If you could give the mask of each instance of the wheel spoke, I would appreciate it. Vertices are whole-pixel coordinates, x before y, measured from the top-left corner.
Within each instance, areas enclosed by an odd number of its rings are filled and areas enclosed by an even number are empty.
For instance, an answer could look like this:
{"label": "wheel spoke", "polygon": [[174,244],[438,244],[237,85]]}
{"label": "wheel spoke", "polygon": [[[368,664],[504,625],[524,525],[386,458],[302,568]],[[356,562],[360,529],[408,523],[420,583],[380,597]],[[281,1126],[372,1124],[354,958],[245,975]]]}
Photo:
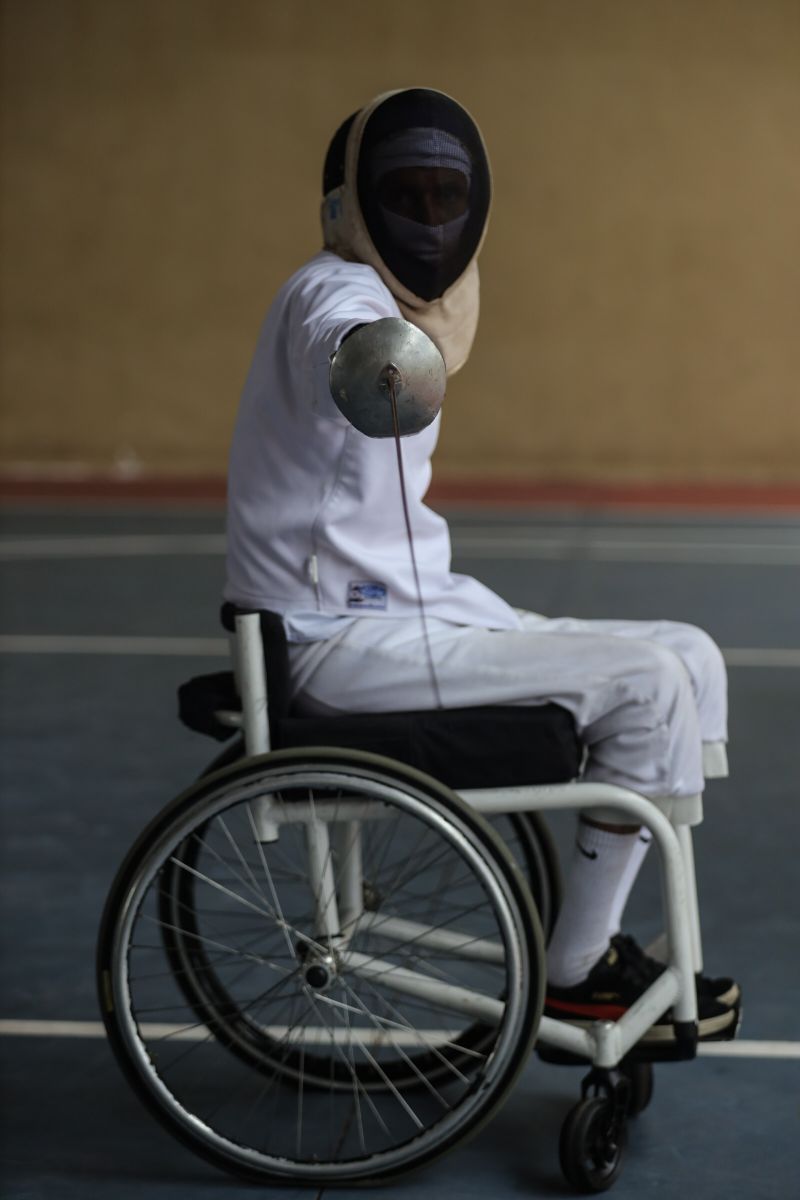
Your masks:
{"label": "wheel spoke", "polygon": [[[445,1048],[457,1050],[459,1055],[478,1060],[485,1060],[486,1055],[465,1046],[461,1043],[448,1037],[439,1038],[435,1041],[409,1022],[397,1008],[382,993],[378,992],[370,980],[363,980],[365,986],[373,993],[379,1001],[396,1019],[392,1022],[387,1022],[423,1038],[427,1050],[433,1054],[445,1069],[457,1077],[459,1081],[466,1084],[469,1080],[442,1051]],[[404,1006],[408,1007],[409,1000],[405,999]]]}
{"label": "wheel spoke", "polygon": [[249,951],[243,951],[238,947],[234,947],[184,928],[172,924],[146,914],[142,914],[142,919],[149,921],[162,929],[178,933],[183,938],[187,938],[215,948],[228,951],[243,959],[247,959],[258,965],[268,966],[273,969],[286,972],[287,968],[280,967],[262,955]]}
{"label": "wheel spoke", "polygon": [[287,926],[284,920],[274,881],[267,862],[263,844],[258,837],[255,821],[252,810],[252,805],[248,802],[246,809],[248,819],[271,896],[275,911],[278,915],[280,925],[283,930],[288,950],[296,958],[295,949],[292,945]]}
{"label": "wheel spoke", "polygon": [[[381,1033],[388,1033],[392,1045],[400,1057],[441,1105],[444,1109],[449,1110],[450,1106],[408,1055],[396,1039],[392,1038],[389,1031],[363,1003],[343,977],[341,981],[347,994],[351,996],[358,1008]],[[412,1112],[413,1119],[418,1120]]]}

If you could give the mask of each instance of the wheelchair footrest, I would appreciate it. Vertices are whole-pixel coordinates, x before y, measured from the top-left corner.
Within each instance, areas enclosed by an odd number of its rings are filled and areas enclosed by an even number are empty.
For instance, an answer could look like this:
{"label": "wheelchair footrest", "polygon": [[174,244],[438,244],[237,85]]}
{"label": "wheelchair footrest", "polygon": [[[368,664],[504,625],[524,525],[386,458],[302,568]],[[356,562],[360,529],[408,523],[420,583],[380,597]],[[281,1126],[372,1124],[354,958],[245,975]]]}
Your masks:
{"label": "wheelchair footrest", "polygon": [[[663,1062],[686,1061],[696,1057],[698,1043],[696,1025],[690,1022],[675,1023],[675,1039],[661,1042],[640,1042],[633,1046],[624,1057],[629,1061],[638,1062]],[[538,1042],[535,1047],[537,1055],[543,1062],[554,1065],[575,1066],[592,1066],[591,1060],[565,1050]]]}
{"label": "wheelchair footrest", "polygon": [[[662,1045],[650,1044],[634,1046],[625,1057],[625,1060],[640,1063],[654,1063],[688,1061],[697,1056],[693,1053],[687,1053],[684,1048],[674,1043]],[[593,1065],[590,1060],[550,1047],[537,1046],[536,1051],[540,1060],[550,1065],[590,1067]]]}

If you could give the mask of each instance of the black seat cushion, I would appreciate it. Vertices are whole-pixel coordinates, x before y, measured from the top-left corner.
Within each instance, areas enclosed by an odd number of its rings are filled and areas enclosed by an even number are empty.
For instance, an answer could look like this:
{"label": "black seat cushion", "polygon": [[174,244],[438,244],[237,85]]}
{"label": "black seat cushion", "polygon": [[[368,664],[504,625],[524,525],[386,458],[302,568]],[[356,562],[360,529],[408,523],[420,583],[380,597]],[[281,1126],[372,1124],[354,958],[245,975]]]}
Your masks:
{"label": "black seat cushion", "polygon": [[[453,788],[493,787],[562,782],[575,778],[581,769],[582,749],[571,714],[557,705],[482,707],[375,714],[350,714],[332,717],[301,716],[291,710],[289,659],[283,623],[278,614],[260,612],[261,627],[267,671],[269,721],[272,747],[333,746],[365,750],[395,758],[430,774]],[[231,673],[222,673],[193,680],[181,688],[181,719],[192,728],[223,739],[231,731],[214,720],[214,708],[239,708]],[[234,630],[236,613],[244,611],[226,602],[220,615],[226,629]]]}
{"label": "black seat cushion", "polygon": [[366,750],[392,757],[424,771],[453,788],[497,787],[565,782],[579,774],[582,752],[571,714],[553,704],[532,707],[487,707],[328,717],[288,717],[279,722],[275,737],[276,747],[328,745]]}

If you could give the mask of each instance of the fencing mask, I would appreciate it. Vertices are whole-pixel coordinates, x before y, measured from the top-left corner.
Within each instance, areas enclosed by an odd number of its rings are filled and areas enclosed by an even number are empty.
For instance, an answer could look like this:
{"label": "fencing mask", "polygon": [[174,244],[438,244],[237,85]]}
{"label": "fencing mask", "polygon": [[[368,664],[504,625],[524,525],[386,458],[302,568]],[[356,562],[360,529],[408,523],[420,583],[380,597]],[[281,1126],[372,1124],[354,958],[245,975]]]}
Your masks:
{"label": "fencing mask", "polygon": [[449,375],[458,370],[467,360],[477,327],[479,300],[477,256],[486,229],[491,197],[491,175],[481,133],[469,114],[450,97],[430,89],[407,89],[383,94],[345,121],[331,141],[324,168],[322,218],[325,246],[346,259],[372,265],[392,292],[405,318],[426,332],[441,351]]}

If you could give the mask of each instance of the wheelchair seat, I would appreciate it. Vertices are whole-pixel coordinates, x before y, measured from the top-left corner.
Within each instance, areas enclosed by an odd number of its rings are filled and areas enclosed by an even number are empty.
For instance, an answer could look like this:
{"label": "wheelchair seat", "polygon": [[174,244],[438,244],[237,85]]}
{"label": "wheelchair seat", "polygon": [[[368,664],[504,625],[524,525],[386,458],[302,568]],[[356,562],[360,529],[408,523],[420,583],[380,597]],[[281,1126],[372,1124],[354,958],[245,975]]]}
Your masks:
{"label": "wheelchair seat", "polygon": [[[266,666],[270,741],[274,749],[325,745],[373,752],[402,762],[430,774],[452,788],[504,787],[566,782],[579,776],[583,750],[571,714],[555,704],[532,706],[494,706],[317,717],[299,714],[292,708],[288,648],[282,618],[273,612],[260,612]],[[179,715],[185,726],[223,740],[235,731],[217,715],[241,710],[232,671],[193,678],[179,689]],[[235,628],[236,606],[226,602],[221,609],[222,625],[231,633]]]}

